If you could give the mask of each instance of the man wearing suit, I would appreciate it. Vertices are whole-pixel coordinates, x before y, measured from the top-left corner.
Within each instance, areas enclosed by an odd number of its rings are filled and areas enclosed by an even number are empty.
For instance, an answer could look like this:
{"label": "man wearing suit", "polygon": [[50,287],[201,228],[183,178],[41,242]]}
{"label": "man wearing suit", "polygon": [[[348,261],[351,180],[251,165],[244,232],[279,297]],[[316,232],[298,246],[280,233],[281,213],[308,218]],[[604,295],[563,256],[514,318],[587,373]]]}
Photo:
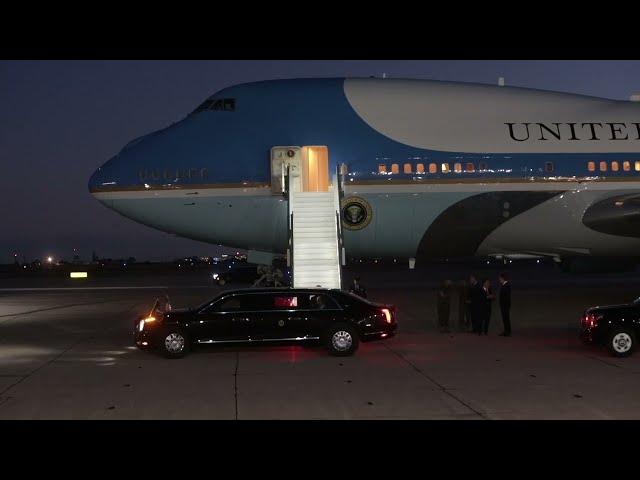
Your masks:
{"label": "man wearing suit", "polygon": [[499,281],[501,286],[499,296],[499,301],[504,328],[504,329],[500,336],[510,337],[511,335],[510,313],[511,301],[511,285],[505,273],[499,273]]}
{"label": "man wearing suit", "polygon": [[474,274],[469,276],[470,294],[470,303],[471,321],[473,328],[473,333],[477,333],[478,335],[482,335],[482,331],[485,313],[485,305],[486,305],[483,287],[479,284]]}

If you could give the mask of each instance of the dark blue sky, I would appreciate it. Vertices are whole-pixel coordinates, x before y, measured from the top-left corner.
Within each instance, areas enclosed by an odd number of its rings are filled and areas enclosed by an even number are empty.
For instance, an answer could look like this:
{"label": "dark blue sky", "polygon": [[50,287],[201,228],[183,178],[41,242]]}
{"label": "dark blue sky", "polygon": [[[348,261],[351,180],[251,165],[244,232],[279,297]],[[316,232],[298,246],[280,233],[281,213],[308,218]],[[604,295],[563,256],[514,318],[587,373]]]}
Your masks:
{"label": "dark blue sky", "polygon": [[469,60],[399,61],[316,60],[304,61],[137,61],[0,61],[0,94],[3,98],[0,113],[0,208],[3,221],[0,237],[0,263],[12,262],[17,251],[29,261],[49,255],[70,259],[75,246],[83,259],[90,259],[94,250],[101,256],[112,258],[134,256],[140,259],[161,260],[187,255],[212,255],[220,252],[219,247],[175,237],[135,223],[104,207],[88,193],[87,182],[91,173],[133,138],[166,126],[182,118],[210,95],[222,88],[239,83],[275,78],[365,76],[386,74],[391,78],[416,78],[488,83],[497,83],[499,75],[505,77],[505,84],[621,99],[640,93],[640,61],[507,61]]}

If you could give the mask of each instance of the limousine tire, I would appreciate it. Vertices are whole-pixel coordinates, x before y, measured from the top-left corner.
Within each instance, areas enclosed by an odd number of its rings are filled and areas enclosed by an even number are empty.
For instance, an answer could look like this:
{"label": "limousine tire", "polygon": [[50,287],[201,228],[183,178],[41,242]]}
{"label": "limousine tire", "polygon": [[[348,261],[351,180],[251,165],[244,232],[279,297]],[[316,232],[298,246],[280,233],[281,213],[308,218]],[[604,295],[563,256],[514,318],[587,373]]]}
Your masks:
{"label": "limousine tire", "polygon": [[630,327],[617,327],[611,331],[607,339],[607,347],[611,355],[617,357],[626,357],[632,354],[635,347],[636,339],[634,332]]}
{"label": "limousine tire", "polygon": [[343,323],[339,323],[331,326],[327,332],[326,339],[326,345],[330,354],[334,356],[350,356],[358,349],[359,341],[357,334],[354,328],[347,324]]}
{"label": "limousine tire", "polygon": [[218,280],[218,284],[221,286],[225,285],[226,284],[226,280],[223,278],[219,278]]}
{"label": "limousine tire", "polygon": [[159,351],[164,357],[172,359],[183,357],[189,350],[189,341],[187,335],[180,329],[176,327],[168,327],[158,338],[157,346]]}

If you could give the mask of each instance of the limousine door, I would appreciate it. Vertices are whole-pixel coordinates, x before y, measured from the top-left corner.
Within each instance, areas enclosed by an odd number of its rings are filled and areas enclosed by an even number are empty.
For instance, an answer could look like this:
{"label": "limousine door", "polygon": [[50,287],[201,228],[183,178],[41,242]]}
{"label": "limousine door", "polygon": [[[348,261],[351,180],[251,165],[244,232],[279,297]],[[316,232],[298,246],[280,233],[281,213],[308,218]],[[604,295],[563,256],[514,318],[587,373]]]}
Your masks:
{"label": "limousine door", "polygon": [[203,309],[196,317],[195,323],[192,327],[194,339],[197,343],[219,343],[248,341],[251,337],[255,337],[255,331],[260,320],[255,316],[260,314],[252,308],[252,298],[248,295],[237,295],[231,294],[214,302]]}
{"label": "limousine door", "polygon": [[318,309],[311,301],[316,295],[305,293],[295,293],[283,292],[269,295],[270,299],[263,312],[258,332],[259,337],[265,340],[283,340],[316,339],[321,337],[324,325],[328,323],[332,315],[331,311]]}

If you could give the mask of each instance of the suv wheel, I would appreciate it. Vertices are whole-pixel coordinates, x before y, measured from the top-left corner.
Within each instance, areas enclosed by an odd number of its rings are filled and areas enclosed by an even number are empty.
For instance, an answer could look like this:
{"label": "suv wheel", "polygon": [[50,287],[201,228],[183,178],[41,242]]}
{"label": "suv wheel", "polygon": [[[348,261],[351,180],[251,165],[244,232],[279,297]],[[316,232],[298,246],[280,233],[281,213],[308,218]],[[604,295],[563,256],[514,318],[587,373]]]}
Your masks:
{"label": "suv wheel", "polygon": [[342,323],[331,326],[327,333],[325,342],[330,354],[334,356],[350,356],[358,349],[359,341],[357,334],[354,328],[347,324]]}
{"label": "suv wheel", "polygon": [[619,327],[612,330],[608,337],[607,345],[610,355],[618,357],[627,357],[634,351],[636,339],[634,332],[630,327]]}
{"label": "suv wheel", "polygon": [[163,334],[159,336],[157,346],[162,355],[168,358],[181,358],[188,352],[189,346],[189,342],[185,333],[178,328],[172,327],[166,329]]}

